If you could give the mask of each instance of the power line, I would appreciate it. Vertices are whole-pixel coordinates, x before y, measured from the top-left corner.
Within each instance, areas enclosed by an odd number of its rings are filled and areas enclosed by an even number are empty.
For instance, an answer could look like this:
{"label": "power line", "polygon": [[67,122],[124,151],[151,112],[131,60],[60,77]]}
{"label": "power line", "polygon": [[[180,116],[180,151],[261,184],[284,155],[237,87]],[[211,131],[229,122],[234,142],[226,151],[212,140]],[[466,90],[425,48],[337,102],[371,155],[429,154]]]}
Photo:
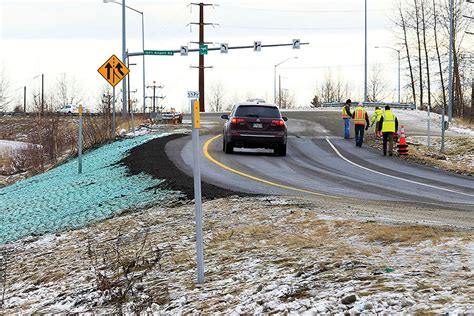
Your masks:
{"label": "power line", "polygon": [[[329,13],[349,13],[364,12],[364,10],[294,10],[278,9],[274,9],[254,7],[243,6],[233,5],[220,5],[221,8],[226,9],[246,9],[254,11],[277,12],[286,13],[290,13],[313,14],[317,14],[322,13],[320,14]],[[371,12],[376,12],[389,11],[381,9],[379,10],[368,10]]]}
{"label": "power line", "polygon": [[[245,29],[269,30],[289,30],[310,31],[317,31],[338,30],[361,30],[363,29],[352,27],[335,27],[331,28],[323,27],[319,28],[291,27],[272,27],[254,26],[232,25],[221,24],[220,27],[224,28]],[[383,29],[386,27],[371,27],[371,29]]]}

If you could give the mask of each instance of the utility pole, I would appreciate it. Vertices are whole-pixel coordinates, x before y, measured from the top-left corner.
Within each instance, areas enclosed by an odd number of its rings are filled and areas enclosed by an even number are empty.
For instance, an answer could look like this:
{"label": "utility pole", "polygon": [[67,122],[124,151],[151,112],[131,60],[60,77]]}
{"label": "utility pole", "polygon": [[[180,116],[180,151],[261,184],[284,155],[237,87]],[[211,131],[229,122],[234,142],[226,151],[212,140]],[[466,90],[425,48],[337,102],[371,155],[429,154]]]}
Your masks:
{"label": "utility pole", "polygon": [[148,98],[152,98],[152,112],[155,113],[156,111],[156,99],[163,99],[166,97],[162,96],[156,96],[156,88],[161,89],[165,86],[161,85],[156,86],[156,81],[153,81],[153,85],[151,86],[147,86],[147,88],[153,88],[153,96],[151,97],[145,97]]}
{"label": "utility pole", "polygon": [[42,81],[41,86],[42,87],[41,90],[42,90],[41,93],[41,115],[44,115],[44,74],[42,74],[41,77],[41,83]]}
{"label": "utility pole", "polygon": [[[204,100],[205,102],[204,93],[205,95],[204,88],[205,90],[204,81],[204,72],[205,68],[210,68],[205,66],[204,61],[204,54],[199,53],[199,66],[197,67],[199,70],[199,96],[200,112],[205,112],[205,105]],[[191,5],[199,6],[199,23],[189,23],[195,25],[199,25],[199,39],[198,43],[199,47],[206,44],[212,44],[209,42],[204,42],[204,27],[207,25],[213,25],[213,23],[204,23],[204,6],[213,6],[213,4],[199,3],[191,3]]]}
{"label": "utility pole", "polygon": [[24,111],[22,112],[26,113],[26,86],[24,86],[24,105],[23,109]]}
{"label": "utility pole", "polygon": [[282,92],[281,87],[281,75],[279,75],[279,103],[278,101],[279,105],[280,110],[281,108]]}

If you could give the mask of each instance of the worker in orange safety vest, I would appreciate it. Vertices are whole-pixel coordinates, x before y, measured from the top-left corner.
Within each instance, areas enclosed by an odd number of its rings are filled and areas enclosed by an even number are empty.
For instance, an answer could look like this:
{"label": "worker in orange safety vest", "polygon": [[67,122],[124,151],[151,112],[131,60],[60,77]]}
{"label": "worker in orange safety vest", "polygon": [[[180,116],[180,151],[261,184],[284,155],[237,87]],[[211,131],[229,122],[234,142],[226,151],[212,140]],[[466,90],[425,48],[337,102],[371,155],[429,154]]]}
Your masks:
{"label": "worker in orange safety vest", "polygon": [[370,122],[369,121],[368,115],[364,107],[362,102],[360,102],[352,114],[352,118],[354,119],[355,131],[355,135],[356,147],[362,147],[363,140],[364,136],[364,128],[366,131],[369,127]]}

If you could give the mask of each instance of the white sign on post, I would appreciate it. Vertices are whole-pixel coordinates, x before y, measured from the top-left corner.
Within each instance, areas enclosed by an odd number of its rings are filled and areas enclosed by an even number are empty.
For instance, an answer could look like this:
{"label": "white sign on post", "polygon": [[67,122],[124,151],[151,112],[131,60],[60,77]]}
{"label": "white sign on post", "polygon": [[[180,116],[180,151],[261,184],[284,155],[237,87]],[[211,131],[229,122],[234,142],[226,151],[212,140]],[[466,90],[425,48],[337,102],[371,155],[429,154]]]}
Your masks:
{"label": "white sign on post", "polygon": [[196,246],[197,272],[197,284],[204,284],[204,251],[202,210],[201,177],[199,158],[200,153],[199,140],[200,117],[199,96],[199,92],[195,91],[188,91],[188,97],[190,100],[191,109],[192,131],[193,162],[194,193],[195,197]]}
{"label": "white sign on post", "polygon": [[300,39],[293,39],[293,49],[300,49]]}
{"label": "white sign on post", "polygon": [[197,91],[188,91],[188,98],[191,99],[199,99],[199,92]]}
{"label": "white sign on post", "polygon": [[227,54],[228,52],[228,44],[226,43],[221,43],[220,48],[220,52],[223,53]]}
{"label": "white sign on post", "polygon": [[262,46],[261,41],[255,41],[254,44],[254,51],[261,51]]}
{"label": "white sign on post", "polygon": [[181,46],[180,51],[180,55],[183,56],[188,56],[188,46]]}

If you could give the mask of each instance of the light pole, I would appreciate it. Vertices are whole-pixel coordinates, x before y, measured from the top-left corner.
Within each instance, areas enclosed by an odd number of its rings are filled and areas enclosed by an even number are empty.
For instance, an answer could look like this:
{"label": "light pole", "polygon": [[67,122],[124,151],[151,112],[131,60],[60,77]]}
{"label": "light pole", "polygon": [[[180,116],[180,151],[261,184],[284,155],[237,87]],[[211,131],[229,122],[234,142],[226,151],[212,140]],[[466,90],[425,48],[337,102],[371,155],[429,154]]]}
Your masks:
{"label": "light pole", "polygon": [[[145,113],[146,96],[145,69],[145,56],[143,53],[142,59],[142,65],[143,95],[143,113]],[[144,12],[140,11],[128,6],[125,7],[141,15],[142,25],[142,49],[144,53],[144,44],[145,43],[144,38]],[[104,3],[115,3],[119,5],[122,5],[122,3],[112,0],[103,0]]]}
{"label": "light pole", "polygon": [[391,47],[385,46],[375,46],[375,48],[385,48],[393,50],[397,52],[398,54],[398,102],[399,104],[401,100],[400,79],[400,70],[401,72],[400,65],[400,53],[401,51],[397,49]]}
{"label": "light pole", "polygon": [[274,65],[274,102],[276,105],[277,95],[277,90],[276,73],[276,68],[280,65],[292,59],[296,59],[299,57],[295,56],[286,59]]}
{"label": "light pole", "polygon": [[368,96],[367,89],[367,46],[367,0],[365,0],[365,53],[364,72],[364,102],[367,102],[367,94]]}

